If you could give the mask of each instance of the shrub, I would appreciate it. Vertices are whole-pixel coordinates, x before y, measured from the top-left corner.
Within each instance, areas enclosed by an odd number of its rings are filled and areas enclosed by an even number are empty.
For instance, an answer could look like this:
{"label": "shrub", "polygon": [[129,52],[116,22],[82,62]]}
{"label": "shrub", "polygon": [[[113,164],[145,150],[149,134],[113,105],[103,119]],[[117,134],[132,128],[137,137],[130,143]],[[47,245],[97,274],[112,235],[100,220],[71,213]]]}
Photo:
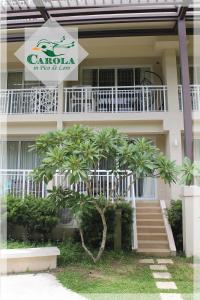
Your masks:
{"label": "shrub", "polygon": [[176,246],[178,251],[183,251],[183,241],[182,222],[182,201],[180,200],[173,200],[172,199],[171,204],[167,211],[168,217],[169,222],[172,228],[173,233],[175,241]]}
{"label": "shrub", "polygon": [[[106,244],[106,249],[114,249],[114,231],[115,209],[120,208],[122,212],[122,249],[127,250],[131,249],[132,215],[132,209],[130,204],[126,202],[118,202],[115,206],[111,206],[107,208],[105,215],[108,229]],[[100,216],[94,207],[86,210],[82,213],[81,220],[81,227],[82,227],[87,245],[92,248],[98,248],[100,244],[102,236],[102,224]],[[75,239],[79,239],[78,235]]]}
{"label": "shrub", "polygon": [[28,196],[23,199],[15,197],[9,195],[7,198],[7,212],[8,234],[9,237],[10,233],[12,235],[13,228],[17,225],[22,225],[25,229],[27,234],[27,238],[31,240],[35,234],[39,235],[39,239],[47,240],[49,234],[58,222],[58,210],[54,203],[50,199],[46,198],[36,198],[32,196]]}

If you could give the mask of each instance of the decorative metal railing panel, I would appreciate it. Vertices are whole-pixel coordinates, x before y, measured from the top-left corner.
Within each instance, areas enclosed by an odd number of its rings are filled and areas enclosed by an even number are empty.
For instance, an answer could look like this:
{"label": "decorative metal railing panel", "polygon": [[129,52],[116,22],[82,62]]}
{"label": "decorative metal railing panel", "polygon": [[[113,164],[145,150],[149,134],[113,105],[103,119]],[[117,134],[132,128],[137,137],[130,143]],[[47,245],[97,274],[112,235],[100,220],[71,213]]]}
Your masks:
{"label": "decorative metal railing panel", "polygon": [[36,197],[45,197],[47,194],[47,188],[45,183],[43,182],[36,183],[33,179],[32,175],[31,174],[32,170],[6,169],[8,170],[0,170],[0,181],[2,185],[3,194],[10,194],[17,197],[23,198],[28,195],[32,195]]}
{"label": "decorative metal railing panel", "polygon": [[142,86],[120,87],[84,87],[64,88],[64,113],[76,113],[99,112],[142,112],[146,112],[167,111],[167,86]]}
{"label": "decorative metal railing panel", "polygon": [[3,114],[49,114],[56,113],[57,111],[58,93],[57,88],[35,88],[33,89],[17,89],[1,90],[0,97],[0,113]]}
{"label": "decorative metal railing panel", "polygon": [[[200,85],[190,85],[190,92],[192,103],[192,110],[195,111],[200,111]],[[182,85],[180,85],[178,86],[179,98],[179,108],[182,112],[183,108],[183,100]]]}
{"label": "decorative metal railing panel", "polygon": [[[134,183],[132,175],[127,171],[122,171],[118,172],[118,175],[114,174],[109,170],[99,170],[95,171],[91,170],[91,176],[90,174],[91,183],[91,187],[92,195],[94,196],[102,194],[108,199],[112,199],[117,196],[125,198],[129,200],[140,199],[147,199],[151,200],[156,199],[156,178],[149,178],[139,179]],[[5,194],[11,194],[18,197],[23,197],[30,194],[39,197],[45,197],[47,194],[47,185],[43,182],[38,183],[34,182],[33,178],[31,174],[32,170],[6,169],[8,170],[0,170],[0,181],[2,185]],[[84,194],[87,193],[87,189],[86,184],[82,181],[74,185],[70,185],[69,176],[65,176],[60,174],[55,174],[50,186],[62,186]]]}

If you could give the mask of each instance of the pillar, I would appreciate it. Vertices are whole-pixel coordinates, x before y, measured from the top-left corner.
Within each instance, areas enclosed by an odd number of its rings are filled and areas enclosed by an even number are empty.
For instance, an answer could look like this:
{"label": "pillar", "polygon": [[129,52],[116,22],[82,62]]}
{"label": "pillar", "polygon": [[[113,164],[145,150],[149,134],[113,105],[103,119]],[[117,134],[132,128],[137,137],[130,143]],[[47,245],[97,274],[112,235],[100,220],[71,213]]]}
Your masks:
{"label": "pillar", "polygon": [[[165,80],[165,84],[167,85],[168,95],[168,113],[165,119],[164,124],[164,129],[168,132],[167,136],[166,145],[166,153],[170,160],[175,161],[178,165],[182,164],[183,157],[182,148],[182,138],[181,136],[183,123],[182,120],[182,116],[179,112],[179,108],[178,85],[178,74],[176,54],[176,49],[168,49],[164,50],[162,60],[163,68],[163,72]],[[170,197],[175,200],[180,198],[181,190],[180,186],[177,184],[172,184],[171,188]]]}
{"label": "pillar", "polygon": [[168,49],[163,51],[162,62],[163,73],[168,92],[168,111],[171,113],[177,113],[178,110],[179,112],[179,107],[178,88],[178,72],[176,56],[176,49]]}

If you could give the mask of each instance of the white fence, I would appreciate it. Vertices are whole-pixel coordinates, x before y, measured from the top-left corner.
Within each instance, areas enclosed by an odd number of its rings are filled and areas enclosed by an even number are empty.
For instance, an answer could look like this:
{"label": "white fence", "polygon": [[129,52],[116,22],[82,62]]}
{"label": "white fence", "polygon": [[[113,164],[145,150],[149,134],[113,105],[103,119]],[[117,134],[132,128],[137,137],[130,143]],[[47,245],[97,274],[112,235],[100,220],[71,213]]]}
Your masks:
{"label": "white fence", "polygon": [[[195,111],[200,111],[200,85],[190,85],[190,92],[192,103],[192,110]],[[180,85],[178,86],[179,96],[179,109],[182,110],[183,108],[183,99],[182,86]]]}
{"label": "white fence", "polygon": [[36,114],[55,113],[57,112],[58,92],[56,88],[34,88],[32,89],[17,89],[1,90],[0,97],[0,114]]}
{"label": "white fence", "polygon": [[84,87],[64,88],[64,113],[75,113],[98,112],[142,112],[167,111],[167,86],[142,86],[120,87]]}
{"label": "white fence", "polygon": [[[108,199],[118,196],[123,197],[127,199],[132,200],[136,197],[136,199],[147,199],[152,200],[156,198],[156,180],[153,178],[147,178],[141,179],[134,183],[131,175],[125,176],[126,175],[122,170],[117,176],[112,173],[108,170],[98,170],[95,172],[91,170],[91,181],[92,193],[94,196],[102,194]],[[18,170],[15,169],[11,170],[0,170],[0,181],[3,187],[5,193],[15,195],[13,196],[23,197],[27,195],[31,194],[38,197],[45,197],[47,194],[47,185],[43,182],[37,183],[33,181],[31,174],[32,170]],[[50,186],[59,186],[61,185],[67,188],[83,193],[87,193],[87,188],[84,182],[81,181],[75,185],[70,185],[69,181],[69,177],[65,178],[64,175],[56,174]]]}
{"label": "white fence", "polygon": [[36,197],[45,197],[46,195],[46,186],[44,182],[38,183],[34,182],[34,181],[31,175],[32,170],[23,170],[13,169],[9,169],[7,170],[0,170],[0,182],[2,186],[2,190],[4,191],[4,194],[10,194],[17,197],[21,197],[23,198],[28,195],[32,195]]}

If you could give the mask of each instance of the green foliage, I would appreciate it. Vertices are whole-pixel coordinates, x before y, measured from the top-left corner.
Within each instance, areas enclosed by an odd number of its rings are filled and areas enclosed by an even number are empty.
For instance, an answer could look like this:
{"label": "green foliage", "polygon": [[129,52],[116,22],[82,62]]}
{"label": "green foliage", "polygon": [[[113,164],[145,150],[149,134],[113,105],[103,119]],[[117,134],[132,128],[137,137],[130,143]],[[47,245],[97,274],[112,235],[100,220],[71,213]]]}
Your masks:
{"label": "green foliage", "polygon": [[115,129],[111,128],[107,128],[97,131],[79,125],[75,125],[67,129],[46,134],[39,137],[31,149],[37,151],[43,158],[41,165],[34,172],[35,179],[39,180],[43,179],[47,182],[51,180],[56,171],[66,174],[70,177],[70,184],[77,183],[81,180],[88,184],[88,194],[90,194],[89,184],[91,183],[89,177],[91,169],[96,170],[102,159],[110,159],[113,164],[113,171],[117,172],[118,169],[130,170],[134,178],[151,177],[160,177],[167,183],[175,182],[177,173],[175,163],[167,159],[151,142],[144,138],[137,138],[131,141],[124,135],[120,133]]}
{"label": "green foliage", "polygon": [[[43,158],[41,165],[34,172],[35,181],[43,179],[47,182],[51,180],[56,172],[69,176],[70,184],[73,188],[71,192],[62,188],[54,189],[48,199],[55,203],[58,207],[64,205],[69,208],[76,218],[78,222],[82,245],[84,249],[95,263],[99,260],[104,250],[106,242],[109,244],[109,235],[113,237],[113,215],[116,207],[113,206],[111,201],[106,200],[104,196],[98,194],[94,197],[92,191],[92,185],[91,170],[97,170],[99,165],[103,159],[112,160],[112,171],[116,177],[120,170],[130,170],[134,179],[146,177],[160,177],[169,184],[176,181],[176,167],[175,162],[170,161],[149,141],[144,138],[139,138],[135,139],[130,142],[127,137],[123,135],[113,128],[107,128],[97,131],[79,125],[75,125],[65,130],[46,134],[39,137],[32,149],[37,151]],[[80,181],[86,185],[87,191],[87,195],[78,194],[73,191],[74,184],[80,183]],[[93,246],[99,244],[99,251],[96,258],[87,247],[84,240],[84,234],[88,242]],[[118,186],[115,184],[112,191],[113,195],[116,195],[114,201],[117,206],[118,194]],[[84,223],[86,215],[91,222],[86,230]],[[131,240],[129,233],[129,225],[127,225],[124,236],[128,236],[129,241]],[[99,227],[96,226],[92,216],[96,215],[96,220],[99,220]],[[92,235],[95,231],[95,241],[92,242]],[[88,235],[92,229],[91,237]]]}
{"label": "green foliage", "polygon": [[[42,240],[46,240],[48,237],[48,235],[58,222],[58,210],[54,203],[50,199],[46,198],[35,198],[32,196],[28,196],[23,199],[14,197],[8,194],[7,201],[7,214],[8,230],[12,231],[13,226],[18,225],[22,225],[26,229],[28,238],[31,239],[35,233],[40,235]],[[8,232],[9,235],[13,232]]]}
{"label": "green foliage", "polygon": [[84,262],[84,261],[87,262],[89,261],[88,257],[84,251],[83,253],[80,243],[76,243],[68,240],[68,241],[61,243],[60,242],[57,246],[59,247],[61,255],[58,257],[58,265],[60,266],[64,266],[75,263]]}
{"label": "green foliage", "polygon": [[[108,229],[106,245],[106,249],[114,249],[114,227],[115,213],[116,209],[120,208],[122,212],[122,225],[121,223],[122,229],[122,249],[126,250],[130,250],[131,246],[131,235],[132,229],[131,231],[132,221],[132,209],[130,204],[124,201],[120,201],[115,204],[108,207],[105,213],[106,220]],[[98,248],[101,242],[102,234],[102,230],[103,228],[100,216],[97,211],[93,208],[88,208],[90,209],[86,209],[82,212],[81,221],[81,227],[83,230],[85,238],[87,245],[91,248]],[[79,240],[79,237],[75,238]]]}
{"label": "green foliage", "polygon": [[182,222],[182,201],[180,200],[172,200],[170,206],[167,211],[168,217],[169,222],[172,228],[173,233],[175,240],[176,246],[179,251],[183,251],[183,241]]}
{"label": "green foliage", "polygon": [[180,170],[181,176],[181,183],[185,185],[190,186],[193,182],[195,176],[200,176],[200,165],[191,161],[188,157],[185,157],[183,164]]}

